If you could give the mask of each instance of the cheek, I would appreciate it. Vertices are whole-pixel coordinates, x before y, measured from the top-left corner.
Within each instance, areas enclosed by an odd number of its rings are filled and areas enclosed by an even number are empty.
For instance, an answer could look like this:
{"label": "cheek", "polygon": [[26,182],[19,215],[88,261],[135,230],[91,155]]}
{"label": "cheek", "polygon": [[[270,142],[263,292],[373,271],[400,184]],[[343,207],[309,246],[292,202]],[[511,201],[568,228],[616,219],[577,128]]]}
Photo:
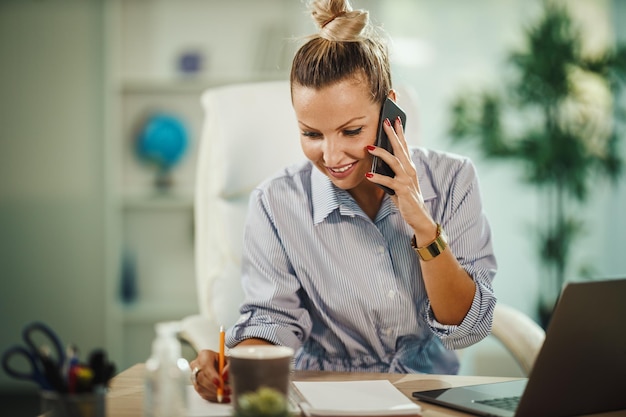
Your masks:
{"label": "cheek", "polygon": [[320,143],[322,142],[318,142],[305,139],[301,139],[301,147],[304,154],[309,160],[314,161],[321,159],[323,152]]}

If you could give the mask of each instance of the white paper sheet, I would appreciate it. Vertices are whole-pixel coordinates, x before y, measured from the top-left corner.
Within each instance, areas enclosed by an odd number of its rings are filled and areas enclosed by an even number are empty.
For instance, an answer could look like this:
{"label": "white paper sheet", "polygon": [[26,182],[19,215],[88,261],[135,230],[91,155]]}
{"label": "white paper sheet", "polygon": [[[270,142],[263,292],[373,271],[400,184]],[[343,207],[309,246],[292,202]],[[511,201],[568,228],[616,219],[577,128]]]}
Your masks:
{"label": "white paper sheet", "polygon": [[398,415],[421,415],[421,407],[408,398],[387,380],[373,380],[369,381],[314,381],[294,382],[294,384],[306,402],[300,405],[307,416],[373,416]]}

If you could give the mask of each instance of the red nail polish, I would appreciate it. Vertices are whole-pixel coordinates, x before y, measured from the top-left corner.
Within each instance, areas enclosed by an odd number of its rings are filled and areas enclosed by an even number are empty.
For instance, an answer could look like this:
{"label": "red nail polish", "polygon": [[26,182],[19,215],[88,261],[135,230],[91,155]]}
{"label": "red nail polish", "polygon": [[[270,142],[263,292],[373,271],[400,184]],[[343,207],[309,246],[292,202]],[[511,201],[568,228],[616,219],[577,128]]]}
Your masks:
{"label": "red nail polish", "polygon": [[374,174],[370,172],[369,172],[364,175],[368,178],[372,178]]}
{"label": "red nail polish", "polygon": [[366,147],[368,151],[372,151],[376,149],[376,147],[372,145],[367,145]]}
{"label": "red nail polish", "polygon": [[387,126],[391,126],[391,123],[389,119],[387,117],[384,122]]}

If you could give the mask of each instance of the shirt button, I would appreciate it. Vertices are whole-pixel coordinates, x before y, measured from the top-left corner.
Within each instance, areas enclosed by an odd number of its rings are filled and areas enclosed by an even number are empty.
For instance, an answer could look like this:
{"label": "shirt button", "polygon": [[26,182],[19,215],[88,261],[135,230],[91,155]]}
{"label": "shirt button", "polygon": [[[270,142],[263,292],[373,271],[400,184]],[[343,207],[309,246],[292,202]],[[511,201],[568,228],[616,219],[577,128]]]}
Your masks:
{"label": "shirt button", "polygon": [[395,291],[391,290],[389,290],[387,294],[387,297],[393,299],[395,295]]}
{"label": "shirt button", "polygon": [[387,328],[386,330],[385,328],[385,333],[388,337],[392,335],[393,333],[393,328]]}
{"label": "shirt button", "polygon": [[379,246],[378,249],[379,254],[385,254],[386,252],[386,248],[383,246]]}

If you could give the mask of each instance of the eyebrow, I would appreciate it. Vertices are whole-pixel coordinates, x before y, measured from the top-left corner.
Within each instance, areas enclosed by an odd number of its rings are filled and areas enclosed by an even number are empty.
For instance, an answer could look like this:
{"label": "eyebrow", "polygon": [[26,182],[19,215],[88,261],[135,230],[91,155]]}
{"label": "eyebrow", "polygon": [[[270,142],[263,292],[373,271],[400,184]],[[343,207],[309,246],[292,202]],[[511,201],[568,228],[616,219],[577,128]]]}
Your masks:
{"label": "eyebrow", "polygon": [[[366,116],[359,116],[351,119],[337,128],[337,130],[340,130],[353,123],[362,119],[366,119]],[[304,127],[308,129],[315,130],[319,130],[312,127],[311,127],[299,120],[298,119],[298,123],[299,123]]]}

